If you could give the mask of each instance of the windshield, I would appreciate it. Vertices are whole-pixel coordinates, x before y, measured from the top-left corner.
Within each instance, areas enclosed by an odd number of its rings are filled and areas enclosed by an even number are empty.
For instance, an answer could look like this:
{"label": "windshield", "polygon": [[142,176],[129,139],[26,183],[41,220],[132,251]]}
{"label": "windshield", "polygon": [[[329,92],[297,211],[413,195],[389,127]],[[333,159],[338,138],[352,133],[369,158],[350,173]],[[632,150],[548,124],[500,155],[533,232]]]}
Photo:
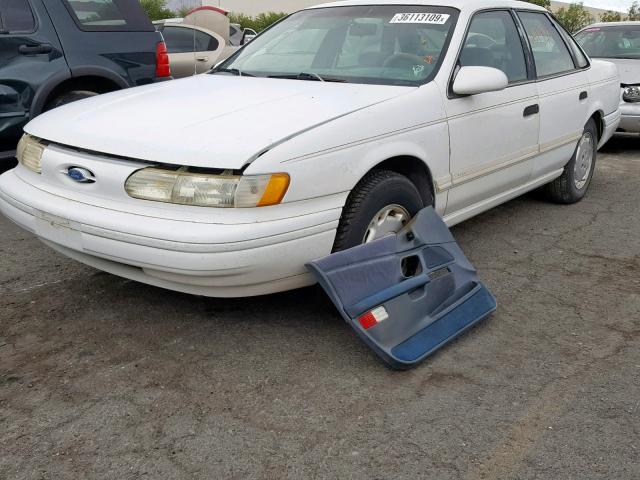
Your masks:
{"label": "windshield", "polygon": [[455,9],[439,7],[394,5],[390,6],[360,6],[334,7],[306,10],[293,14],[260,35],[235,55],[220,65],[214,72],[224,70],[238,74],[267,77],[277,77],[392,85],[419,85],[431,80],[435,75],[445,55],[458,13]]}
{"label": "windshield", "polygon": [[586,29],[576,35],[576,39],[588,55],[594,58],[630,58],[635,59],[640,58],[640,26],[622,26],[592,27]]}

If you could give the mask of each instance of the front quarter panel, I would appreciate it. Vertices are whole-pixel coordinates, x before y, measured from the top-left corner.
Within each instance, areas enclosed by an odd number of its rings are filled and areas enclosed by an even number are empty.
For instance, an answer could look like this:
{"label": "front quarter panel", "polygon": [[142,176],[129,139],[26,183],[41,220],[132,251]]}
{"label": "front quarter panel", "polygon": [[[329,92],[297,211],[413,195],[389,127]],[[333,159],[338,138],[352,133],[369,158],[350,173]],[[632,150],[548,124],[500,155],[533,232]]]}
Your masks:
{"label": "front quarter panel", "polygon": [[[291,176],[291,185],[283,201],[292,202],[350,191],[367,172],[380,163],[390,158],[402,156],[413,156],[425,162],[436,184],[445,184],[449,179],[449,147],[448,132],[442,99],[436,85],[432,83],[421,87],[407,87],[407,93],[352,113],[315,128],[276,147],[261,156],[246,169],[247,174],[286,172]],[[443,214],[446,203],[445,193],[436,196],[436,208]]]}

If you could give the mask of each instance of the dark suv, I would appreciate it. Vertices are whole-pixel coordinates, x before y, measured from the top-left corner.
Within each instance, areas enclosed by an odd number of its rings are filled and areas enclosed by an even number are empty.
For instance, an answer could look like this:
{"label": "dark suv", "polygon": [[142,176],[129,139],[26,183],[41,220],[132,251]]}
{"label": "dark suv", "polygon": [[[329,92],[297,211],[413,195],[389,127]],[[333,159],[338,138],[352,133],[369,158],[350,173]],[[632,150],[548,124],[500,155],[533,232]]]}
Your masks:
{"label": "dark suv", "polygon": [[28,121],[43,112],[69,102],[102,93],[150,83],[170,77],[168,56],[161,34],[157,32],[137,0],[0,0],[0,160],[12,157],[23,127]]}

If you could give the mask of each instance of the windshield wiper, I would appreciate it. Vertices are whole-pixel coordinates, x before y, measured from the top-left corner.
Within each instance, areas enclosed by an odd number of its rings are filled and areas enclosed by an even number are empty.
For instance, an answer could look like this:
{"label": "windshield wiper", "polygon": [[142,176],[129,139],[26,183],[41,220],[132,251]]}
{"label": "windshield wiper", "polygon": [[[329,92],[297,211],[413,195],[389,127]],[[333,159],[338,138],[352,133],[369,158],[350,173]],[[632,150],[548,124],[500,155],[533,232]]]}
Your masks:
{"label": "windshield wiper", "polygon": [[228,68],[219,68],[221,69],[216,69],[212,70],[211,74],[218,73],[229,73],[237,76],[254,77],[255,77],[255,75],[243,72],[240,70],[236,68],[226,69]]}
{"label": "windshield wiper", "polygon": [[302,73],[295,74],[269,75],[268,78],[289,79],[306,80],[326,82],[339,82],[343,83],[347,81],[346,80],[334,77],[322,76],[316,73],[300,72]]}

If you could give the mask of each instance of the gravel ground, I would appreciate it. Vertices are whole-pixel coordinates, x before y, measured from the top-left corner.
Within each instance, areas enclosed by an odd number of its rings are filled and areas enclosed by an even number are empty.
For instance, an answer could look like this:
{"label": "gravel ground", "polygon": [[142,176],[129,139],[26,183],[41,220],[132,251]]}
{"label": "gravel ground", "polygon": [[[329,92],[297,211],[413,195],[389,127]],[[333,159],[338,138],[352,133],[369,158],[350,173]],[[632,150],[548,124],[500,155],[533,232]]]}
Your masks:
{"label": "gravel ground", "polygon": [[201,298],[161,290],[93,270],[54,253],[31,236],[0,217],[0,478],[162,478],[233,478],[640,479],[640,139],[624,137],[615,139],[601,155],[591,192],[583,202],[572,206],[549,205],[530,194],[455,227],[454,234],[500,302],[497,313],[413,371],[397,372],[385,368],[331,309],[316,288],[251,299],[223,300]]}

